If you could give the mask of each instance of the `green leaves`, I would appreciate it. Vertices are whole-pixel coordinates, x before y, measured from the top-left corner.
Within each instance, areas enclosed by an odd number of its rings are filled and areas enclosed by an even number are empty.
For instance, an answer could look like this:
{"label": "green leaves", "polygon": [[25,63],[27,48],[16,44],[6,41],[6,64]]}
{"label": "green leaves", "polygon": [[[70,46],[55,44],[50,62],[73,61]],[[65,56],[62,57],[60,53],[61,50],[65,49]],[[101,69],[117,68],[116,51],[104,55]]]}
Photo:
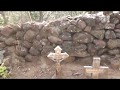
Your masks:
{"label": "green leaves", "polygon": [[3,78],[7,78],[8,76],[8,72],[6,67],[4,66],[0,66],[0,76]]}

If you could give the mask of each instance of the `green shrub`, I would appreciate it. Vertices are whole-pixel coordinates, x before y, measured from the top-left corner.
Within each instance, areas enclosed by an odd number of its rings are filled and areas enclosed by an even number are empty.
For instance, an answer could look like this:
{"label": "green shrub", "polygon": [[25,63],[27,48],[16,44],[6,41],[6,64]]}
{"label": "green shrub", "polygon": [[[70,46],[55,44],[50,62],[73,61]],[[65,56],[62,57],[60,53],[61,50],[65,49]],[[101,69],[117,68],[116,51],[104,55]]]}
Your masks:
{"label": "green shrub", "polygon": [[3,66],[0,66],[0,76],[3,78],[7,78],[8,76],[8,74],[7,67]]}

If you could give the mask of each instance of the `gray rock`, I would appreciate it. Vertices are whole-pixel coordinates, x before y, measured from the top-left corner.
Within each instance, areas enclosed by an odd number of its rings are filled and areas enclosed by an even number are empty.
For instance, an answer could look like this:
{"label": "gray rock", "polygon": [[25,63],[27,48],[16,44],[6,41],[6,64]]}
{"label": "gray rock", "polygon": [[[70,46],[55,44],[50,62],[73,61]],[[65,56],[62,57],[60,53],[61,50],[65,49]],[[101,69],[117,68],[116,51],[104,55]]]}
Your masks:
{"label": "gray rock", "polygon": [[16,46],[16,53],[18,56],[22,56],[23,57],[27,55],[28,54],[28,50],[24,47],[20,46]]}
{"label": "gray rock", "polygon": [[49,35],[48,39],[51,43],[56,44],[62,44],[63,41],[59,38],[58,37],[50,36]]}
{"label": "gray rock", "polygon": [[42,50],[42,45],[40,41],[34,40],[33,43],[33,47],[40,51]]}
{"label": "gray rock", "polygon": [[8,37],[14,33],[14,31],[10,26],[6,26],[2,29],[4,30],[1,30],[1,34],[7,37]]}
{"label": "gray rock", "polygon": [[93,41],[95,45],[95,46],[97,49],[104,48],[105,48],[106,44],[106,42],[102,40],[95,40]]}
{"label": "gray rock", "polygon": [[49,43],[48,39],[43,39],[41,41],[40,39],[40,43],[44,46],[47,45],[50,45],[50,41]]}
{"label": "gray rock", "polygon": [[24,40],[29,41],[31,41],[36,35],[34,31],[30,30],[29,30],[25,33],[24,38]]}
{"label": "gray rock", "polygon": [[16,40],[12,37],[9,38],[5,40],[5,44],[10,45],[14,45]]}
{"label": "gray rock", "polygon": [[116,33],[116,37],[119,38],[120,38],[120,33]]}
{"label": "gray rock", "polygon": [[116,37],[115,33],[113,33],[115,32],[111,30],[107,30],[105,33],[105,38],[108,39],[115,39]]}
{"label": "gray rock", "polygon": [[7,38],[4,36],[0,36],[0,42],[4,42]]}
{"label": "gray rock", "polygon": [[115,28],[115,24],[110,23],[106,23],[108,24],[105,24],[105,29],[114,29]]}
{"label": "gray rock", "polygon": [[33,60],[33,56],[29,54],[25,56],[25,60],[29,62],[31,62]]}
{"label": "gray rock", "polygon": [[104,48],[101,49],[97,51],[99,52],[96,54],[101,55],[102,55],[106,53],[107,53],[108,49]]}
{"label": "gray rock", "polygon": [[111,17],[110,22],[114,24],[118,24],[119,23],[119,19],[117,18],[112,18]]}
{"label": "gray rock", "polygon": [[36,49],[33,47],[31,47],[29,51],[30,54],[34,56],[36,56],[40,54],[40,52]]}
{"label": "gray rock", "polygon": [[87,26],[95,26],[96,24],[95,19],[91,18],[85,18],[84,20]]}
{"label": "gray rock", "polygon": [[115,26],[116,29],[120,29],[120,24],[119,24]]}
{"label": "gray rock", "polygon": [[107,46],[111,49],[115,48],[120,47],[120,39],[114,39],[116,40],[109,39],[108,43],[107,41]]}
{"label": "gray rock", "polygon": [[120,33],[120,29],[114,29],[115,32]]}
{"label": "gray rock", "polygon": [[61,39],[64,40],[72,40],[72,38],[71,34],[67,32],[63,32],[60,36]]}
{"label": "gray rock", "polygon": [[103,30],[105,27],[105,25],[101,23],[100,23],[96,25],[95,28],[97,30]]}
{"label": "gray rock", "polygon": [[29,49],[32,45],[31,43],[27,41],[23,41],[22,45],[27,48]]}
{"label": "gray rock", "polygon": [[61,32],[61,30],[57,27],[48,27],[47,31],[51,34],[50,35],[57,37],[58,37]]}
{"label": "gray rock", "polygon": [[64,41],[62,44],[62,48],[63,52],[68,52],[66,53],[71,54],[72,50],[72,41]]}
{"label": "gray rock", "polygon": [[85,43],[89,43],[93,41],[93,36],[85,32],[81,32],[83,33],[75,33],[73,36],[73,40],[74,42]]}
{"label": "gray rock", "polygon": [[50,52],[54,52],[54,48],[51,46],[43,46],[43,50],[41,52],[42,57],[43,56],[47,56]]}
{"label": "gray rock", "polygon": [[90,43],[90,45],[89,43],[87,47],[89,48],[87,50],[90,55],[96,55],[97,51],[97,49],[96,49],[94,44]]}
{"label": "gray rock", "polygon": [[77,24],[78,27],[83,30],[86,26],[86,23],[84,21],[80,20],[79,20]]}
{"label": "gray rock", "polygon": [[89,33],[90,31],[91,33],[91,27],[90,26],[86,26],[84,30],[85,31]]}
{"label": "gray rock", "polygon": [[22,39],[24,35],[25,34],[21,31],[18,31],[16,34],[16,38],[18,39]]}
{"label": "gray rock", "polygon": [[84,51],[76,50],[78,51],[74,51],[71,56],[80,57],[87,57],[91,55],[86,51],[82,50]]}
{"label": "gray rock", "polygon": [[83,30],[79,28],[74,25],[70,25],[67,29],[66,31],[69,32],[73,33],[76,32],[81,32]]}
{"label": "gray rock", "polygon": [[93,30],[92,29],[91,34],[98,39],[103,39],[104,38],[105,30]]}
{"label": "gray rock", "polygon": [[120,53],[119,50],[120,49],[115,49],[111,50],[108,50],[108,53],[111,55],[115,55]]}
{"label": "gray rock", "polygon": [[21,26],[22,29],[24,30],[28,30],[32,28],[31,23],[32,22],[25,22],[27,23],[23,23]]}

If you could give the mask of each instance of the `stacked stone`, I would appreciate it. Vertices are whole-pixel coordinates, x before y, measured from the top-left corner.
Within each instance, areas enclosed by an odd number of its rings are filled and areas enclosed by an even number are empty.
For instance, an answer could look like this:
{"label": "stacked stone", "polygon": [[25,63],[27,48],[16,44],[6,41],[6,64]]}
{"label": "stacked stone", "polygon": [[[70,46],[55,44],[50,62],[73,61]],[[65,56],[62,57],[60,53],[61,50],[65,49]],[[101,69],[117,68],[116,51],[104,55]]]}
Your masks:
{"label": "stacked stone", "polygon": [[114,13],[110,15],[109,23],[107,18],[107,20],[106,21],[105,17],[97,16],[93,15],[89,16],[69,17],[63,18],[49,23],[45,22],[39,23],[41,22],[28,22],[24,23],[20,26],[16,25],[8,25],[4,27],[0,27],[0,49],[7,49],[11,47],[13,47],[15,50],[16,55],[22,57],[27,61],[33,61],[34,59],[38,59],[39,56],[47,56],[50,52],[54,52],[54,48],[58,45],[63,49],[63,52],[67,52],[70,56],[68,59],[72,61],[76,58],[74,57],[81,58],[86,58],[96,56],[105,57],[105,56],[109,57],[113,57],[120,54],[120,15],[116,13],[114,15]]}

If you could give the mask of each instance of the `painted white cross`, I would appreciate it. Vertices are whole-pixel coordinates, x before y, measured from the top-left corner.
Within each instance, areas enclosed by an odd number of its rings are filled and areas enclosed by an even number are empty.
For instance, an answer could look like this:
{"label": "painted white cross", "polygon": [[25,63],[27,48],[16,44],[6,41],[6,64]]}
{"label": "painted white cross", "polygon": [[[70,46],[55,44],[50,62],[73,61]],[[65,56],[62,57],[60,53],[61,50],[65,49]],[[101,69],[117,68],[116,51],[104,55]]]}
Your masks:
{"label": "painted white cross", "polygon": [[88,73],[92,73],[92,78],[94,79],[98,79],[99,73],[102,73],[104,69],[108,69],[108,67],[102,66],[100,66],[100,58],[98,57],[93,57],[93,65],[91,66],[85,66],[83,67],[87,69],[85,70],[87,74]]}
{"label": "painted white cross", "polygon": [[58,75],[60,73],[61,69],[60,62],[69,57],[69,56],[66,52],[62,53],[61,54],[62,48],[61,50],[60,46],[58,46],[54,49],[55,53],[50,52],[47,57],[56,62],[56,75]]}

